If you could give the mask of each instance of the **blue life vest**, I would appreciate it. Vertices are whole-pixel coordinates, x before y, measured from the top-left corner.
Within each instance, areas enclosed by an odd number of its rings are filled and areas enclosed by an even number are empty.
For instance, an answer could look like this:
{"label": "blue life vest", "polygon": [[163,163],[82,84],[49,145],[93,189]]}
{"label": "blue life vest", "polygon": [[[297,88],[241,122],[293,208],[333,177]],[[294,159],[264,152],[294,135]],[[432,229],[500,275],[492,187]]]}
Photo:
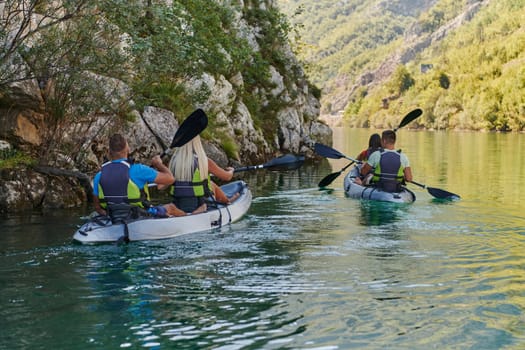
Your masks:
{"label": "blue life vest", "polygon": [[401,190],[401,185],[403,184],[404,176],[404,168],[401,164],[401,155],[397,152],[391,152],[381,151],[380,161],[374,172],[374,175],[371,182],[377,187],[388,192],[397,192]]}
{"label": "blue life vest", "polygon": [[102,165],[100,178],[98,186],[98,190],[100,203],[103,208],[107,208],[107,204],[119,204],[124,203],[143,208],[147,205],[145,201],[148,196],[147,190],[142,191],[130,178],[129,173],[131,166],[129,162],[124,160],[121,160],[117,162],[107,162]]}

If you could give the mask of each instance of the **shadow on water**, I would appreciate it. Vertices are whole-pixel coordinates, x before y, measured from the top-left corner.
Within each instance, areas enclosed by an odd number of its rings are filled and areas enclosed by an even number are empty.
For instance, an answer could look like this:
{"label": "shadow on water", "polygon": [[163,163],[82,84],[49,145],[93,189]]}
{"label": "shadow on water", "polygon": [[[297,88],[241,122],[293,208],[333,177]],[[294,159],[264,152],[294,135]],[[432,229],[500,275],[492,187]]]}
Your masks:
{"label": "shadow on water", "polygon": [[403,228],[403,221],[406,217],[410,205],[397,203],[374,201],[366,201],[362,200],[359,204],[360,211],[359,224],[366,227],[363,232],[364,236],[362,244],[363,251],[368,256],[378,261],[388,261],[389,267],[382,267],[386,270],[390,270],[394,273],[400,272],[396,266],[399,259],[403,260],[405,255],[403,252],[407,241],[405,231]]}
{"label": "shadow on water", "polygon": [[364,226],[379,226],[394,223],[406,215],[408,208],[407,204],[392,203],[388,202],[374,201],[368,201],[362,200],[360,203],[360,218],[359,223]]}

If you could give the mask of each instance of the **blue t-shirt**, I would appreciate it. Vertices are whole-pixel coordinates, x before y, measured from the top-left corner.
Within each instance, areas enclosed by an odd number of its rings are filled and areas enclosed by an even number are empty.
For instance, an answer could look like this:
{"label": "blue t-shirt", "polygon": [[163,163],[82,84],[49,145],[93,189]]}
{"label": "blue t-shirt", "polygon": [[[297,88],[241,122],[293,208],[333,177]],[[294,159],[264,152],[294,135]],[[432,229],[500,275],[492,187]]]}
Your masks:
{"label": "blue t-shirt", "polygon": [[[141,164],[132,164],[130,168],[130,179],[140,188],[138,189],[143,189],[146,183],[153,183],[158,174],[157,170],[145,165]],[[93,182],[93,194],[98,197],[98,190],[101,173],[100,170],[95,176]],[[116,162],[126,161],[126,159],[120,159],[116,160],[111,161]]]}

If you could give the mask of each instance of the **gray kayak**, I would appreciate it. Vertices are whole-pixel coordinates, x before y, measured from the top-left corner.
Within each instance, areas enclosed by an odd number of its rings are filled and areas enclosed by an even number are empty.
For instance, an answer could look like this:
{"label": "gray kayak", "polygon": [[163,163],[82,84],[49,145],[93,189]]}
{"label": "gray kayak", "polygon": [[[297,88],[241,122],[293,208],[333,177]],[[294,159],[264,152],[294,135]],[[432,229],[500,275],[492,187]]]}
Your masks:
{"label": "gray kayak", "polygon": [[[221,187],[228,197],[239,191],[240,195],[235,201],[228,205],[208,205],[208,211],[198,214],[179,217],[159,218],[143,218],[128,222],[129,241],[166,239],[187,234],[210,230],[216,228],[235,222],[242,218],[246,213],[251,205],[252,195],[248,185],[243,181],[236,181],[222,186]],[[108,217],[102,216],[98,216],[90,220],[84,224],[74,233],[73,240],[82,243],[95,243],[114,242],[123,236],[125,228],[123,224],[113,225]]]}
{"label": "gray kayak", "polygon": [[346,195],[351,198],[360,199],[382,201],[400,203],[411,203],[415,201],[416,197],[414,193],[408,189],[404,187],[402,191],[398,192],[387,192],[373,186],[365,186],[355,183],[354,179],[358,176],[360,169],[357,165],[344,177],[344,190]]}

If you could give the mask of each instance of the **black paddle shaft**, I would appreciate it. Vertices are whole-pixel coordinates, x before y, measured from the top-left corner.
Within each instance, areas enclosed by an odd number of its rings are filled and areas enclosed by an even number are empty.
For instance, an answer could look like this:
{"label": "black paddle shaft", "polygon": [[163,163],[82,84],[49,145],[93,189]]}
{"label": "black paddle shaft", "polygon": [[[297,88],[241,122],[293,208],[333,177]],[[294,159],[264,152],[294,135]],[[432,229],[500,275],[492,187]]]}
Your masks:
{"label": "black paddle shaft", "polygon": [[281,170],[293,170],[297,169],[303,165],[305,158],[304,156],[299,156],[291,154],[287,154],[273,159],[264,164],[252,166],[247,166],[234,169],[234,172],[240,172],[250,170],[254,170],[266,168],[270,169]]}
{"label": "black paddle shaft", "polygon": [[329,185],[344,171],[350,166],[355,163],[352,161],[344,167],[339,171],[334,173],[329,174],[322,179],[321,180],[318,184],[318,187],[325,187]]}

